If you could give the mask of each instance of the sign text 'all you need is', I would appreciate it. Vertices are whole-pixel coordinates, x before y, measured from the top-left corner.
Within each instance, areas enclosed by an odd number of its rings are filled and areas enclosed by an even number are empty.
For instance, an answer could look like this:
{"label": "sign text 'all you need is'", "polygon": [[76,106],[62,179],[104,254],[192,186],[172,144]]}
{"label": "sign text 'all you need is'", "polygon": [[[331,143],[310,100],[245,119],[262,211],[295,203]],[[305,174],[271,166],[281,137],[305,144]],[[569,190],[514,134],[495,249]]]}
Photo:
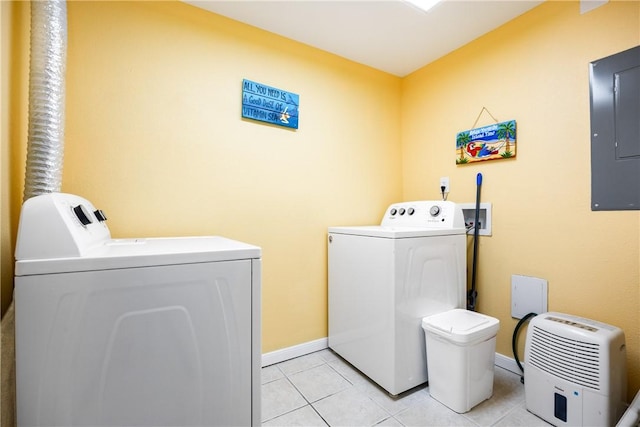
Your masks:
{"label": "sign text 'all you need is'", "polygon": [[242,117],[289,128],[298,129],[299,111],[299,95],[249,80],[243,79],[242,102]]}

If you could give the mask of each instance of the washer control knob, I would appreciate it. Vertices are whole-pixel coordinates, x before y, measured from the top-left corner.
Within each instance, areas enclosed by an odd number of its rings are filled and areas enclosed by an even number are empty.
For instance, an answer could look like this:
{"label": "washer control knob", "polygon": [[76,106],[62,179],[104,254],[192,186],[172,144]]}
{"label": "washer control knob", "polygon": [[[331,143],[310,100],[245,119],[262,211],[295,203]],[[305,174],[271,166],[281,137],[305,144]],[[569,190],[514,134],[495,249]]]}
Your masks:
{"label": "washer control knob", "polygon": [[91,223],[92,223],[92,221],[90,217],[90,213],[84,205],[80,204],[73,208],[73,210],[76,216],[82,225],[85,226]]}
{"label": "washer control knob", "polygon": [[431,216],[435,217],[439,215],[440,211],[441,211],[439,206],[435,205],[430,208],[430,212]]}
{"label": "washer control knob", "polygon": [[396,208],[392,208],[390,211],[390,213],[392,216],[396,215],[397,211],[397,209]]}
{"label": "washer control knob", "polygon": [[410,215],[413,215],[415,213],[415,209],[411,207],[410,207],[407,212],[409,216]]}
{"label": "washer control knob", "polygon": [[94,213],[95,217],[97,218],[99,222],[103,222],[107,220],[107,218],[103,211],[99,209],[97,210],[95,210]]}
{"label": "washer control knob", "polygon": [[404,215],[405,214],[405,210],[404,208],[400,208],[399,213],[400,215]]}

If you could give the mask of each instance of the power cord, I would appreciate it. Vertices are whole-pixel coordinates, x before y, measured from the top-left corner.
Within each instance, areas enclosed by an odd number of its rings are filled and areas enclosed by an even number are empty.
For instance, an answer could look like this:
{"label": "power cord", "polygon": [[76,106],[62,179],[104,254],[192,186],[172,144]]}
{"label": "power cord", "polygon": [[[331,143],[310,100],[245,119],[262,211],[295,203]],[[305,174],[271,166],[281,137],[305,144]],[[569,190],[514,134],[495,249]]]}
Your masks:
{"label": "power cord", "polygon": [[448,193],[445,193],[446,186],[442,186],[440,187],[442,196],[442,200],[445,201],[447,200],[447,197]]}
{"label": "power cord", "polygon": [[517,340],[518,334],[520,329],[524,324],[527,321],[532,317],[537,316],[537,313],[529,313],[522,318],[520,320],[515,327],[512,339],[512,349],[515,360],[518,366],[522,373],[520,381],[524,385],[524,369],[518,357],[517,350]]}

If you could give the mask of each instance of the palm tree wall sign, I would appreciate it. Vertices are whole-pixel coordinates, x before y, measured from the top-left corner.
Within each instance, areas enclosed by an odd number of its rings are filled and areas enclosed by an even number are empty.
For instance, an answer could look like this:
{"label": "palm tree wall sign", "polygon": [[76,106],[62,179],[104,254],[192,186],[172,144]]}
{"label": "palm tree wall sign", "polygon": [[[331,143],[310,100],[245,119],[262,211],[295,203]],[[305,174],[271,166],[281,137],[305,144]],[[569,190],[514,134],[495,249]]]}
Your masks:
{"label": "palm tree wall sign", "polygon": [[475,162],[499,159],[512,158],[516,157],[516,120],[511,120],[482,127],[464,131],[458,133],[456,137],[456,164],[466,164]]}

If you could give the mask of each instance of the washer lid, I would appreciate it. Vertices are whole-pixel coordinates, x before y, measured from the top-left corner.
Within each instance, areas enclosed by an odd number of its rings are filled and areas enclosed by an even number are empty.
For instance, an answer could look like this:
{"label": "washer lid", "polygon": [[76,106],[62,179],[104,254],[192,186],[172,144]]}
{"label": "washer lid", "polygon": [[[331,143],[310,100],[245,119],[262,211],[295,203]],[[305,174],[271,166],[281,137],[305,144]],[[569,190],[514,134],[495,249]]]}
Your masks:
{"label": "washer lid", "polygon": [[479,313],[463,309],[456,309],[423,318],[422,321],[422,326],[424,330],[443,337],[453,342],[461,344],[471,343],[486,340],[496,335],[499,328],[499,320],[495,318]]}
{"label": "washer lid", "polygon": [[425,237],[432,236],[458,235],[467,233],[464,228],[442,229],[424,227],[402,226],[389,226],[374,225],[370,226],[333,227],[328,228],[329,233],[353,235],[394,239],[401,238]]}
{"label": "washer lid", "polygon": [[255,246],[218,236],[202,236],[198,237],[123,239],[112,239],[99,246],[93,247],[81,256],[71,257],[18,260],[15,265],[15,276],[116,269],[184,264],[261,258],[261,248]]}

